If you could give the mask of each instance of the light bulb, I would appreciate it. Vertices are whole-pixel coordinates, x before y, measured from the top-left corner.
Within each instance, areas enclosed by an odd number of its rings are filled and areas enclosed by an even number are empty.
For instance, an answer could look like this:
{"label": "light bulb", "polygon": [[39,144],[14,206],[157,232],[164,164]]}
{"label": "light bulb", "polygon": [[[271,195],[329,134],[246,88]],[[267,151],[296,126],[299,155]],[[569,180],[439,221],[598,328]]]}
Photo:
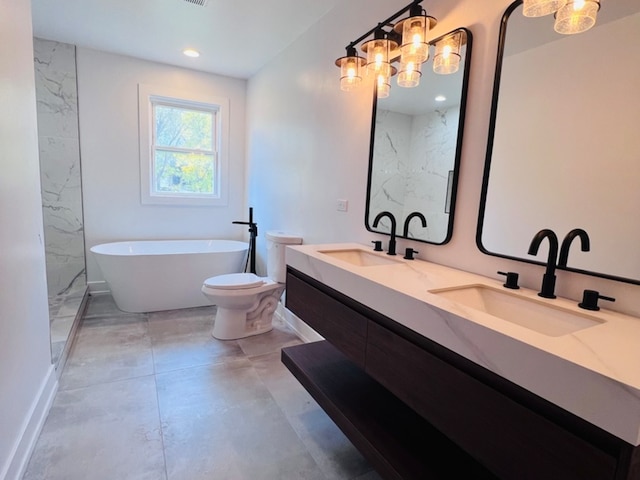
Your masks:
{"label": "light bulb", "polygon": [[382,52],[377,52],[375,55],[375,59],[374,63],[376,71],[377,70],[379,70],[384,60],[384,56]]}

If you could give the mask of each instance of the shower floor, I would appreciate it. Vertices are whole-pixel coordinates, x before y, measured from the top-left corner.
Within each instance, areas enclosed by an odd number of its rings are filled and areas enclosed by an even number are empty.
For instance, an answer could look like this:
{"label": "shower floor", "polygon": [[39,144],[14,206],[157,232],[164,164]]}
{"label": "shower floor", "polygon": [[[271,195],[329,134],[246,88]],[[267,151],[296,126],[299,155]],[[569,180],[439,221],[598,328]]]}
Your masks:
{"label": "shower floor", "polygon": [[84,301],[87,288],[85,275],[80,275],[66,292],[49,298],[50,333],[51,341],[52,362],[57,368],[65,350],[68,341],[71,337],[71,332],[80,316],[79,314]]}

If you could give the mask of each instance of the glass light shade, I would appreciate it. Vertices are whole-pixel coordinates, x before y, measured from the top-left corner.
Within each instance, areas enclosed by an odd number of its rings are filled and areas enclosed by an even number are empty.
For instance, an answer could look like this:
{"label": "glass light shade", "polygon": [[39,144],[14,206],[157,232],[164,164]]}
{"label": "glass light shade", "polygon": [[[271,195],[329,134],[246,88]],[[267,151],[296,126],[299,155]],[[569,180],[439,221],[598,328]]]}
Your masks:
{"label": "glass light shade", "polygon": [[397,83],[399,86],[409,88],[418,86],[422,74],[421,71],[421,63],[417,62],[410,62],[405,63],[401,63]]}
{"label": "glass light shade", "polygon": [[430,27],[430,22],[427,16],[423,15],[410,17],[402,22],[402,34],[401,57],[401,62],[416,62],[421,63],[427,61],[429,54],[429,46],[427,42],[427,37]]}
{"label": "glass light shade", "polygon": [[380,72],[376,74],[376,80],[377,98],[385,98],[389,96],[390,90],[390,78],[397,73],[397,69],[389,64],[387,68],[383,68]]}
{"label": "glass light shade", "polygon": [[569,0],[556,14],[554,27],[555,31],[561,34],[574,34],[581,33],[589,29],[595,25],[597,16],[600,6],[599,0]]}
{"label": "glass light shade", "polygon": [[567,0],[523,0],[523,15],[527,17],[539,17],[548,15],[554,13],[567,3]]}
{"label": "glass light shade", "polygon": [[451,74],[457,72],[459,68],[461,57],[460,52],[462,43],[460,34],[456,33],[448,36],[436,43],[433,67],[433,71],[438,74]]}
{"label": "glass light shade", "polygon": [[365,64],[365,59],[355,54],[355,49],[347,51],[347,55],[336,60],[336,65],[341,68],[340,79],[340,86],[342,91],[350,91],[358,87],[362,82],[362,71]]}
{"label": "glass light shade", "polygon": [[390,92],[390,76],[380,73],[377,76],[377,98],[385,98],[389,96]]}
{"label": "glass light shade", "polygon": [[389,54],[391,50],[397,48],[397,43],[384,38],[374,38],[374,39],[364,43],[362,47],[363,51],[367,54],[366,63],[368,70],[377,73],[384,68],[388,68],[389,64]]}

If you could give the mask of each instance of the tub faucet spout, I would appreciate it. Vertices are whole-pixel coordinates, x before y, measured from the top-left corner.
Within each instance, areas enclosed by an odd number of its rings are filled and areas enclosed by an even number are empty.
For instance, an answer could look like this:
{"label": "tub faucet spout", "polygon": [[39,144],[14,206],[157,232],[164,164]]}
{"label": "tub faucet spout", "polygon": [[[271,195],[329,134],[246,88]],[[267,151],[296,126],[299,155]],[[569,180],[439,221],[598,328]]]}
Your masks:
{"label": "tub faucet spout", "polygon": [[417,211],[414,211],[408,215],[404,222],[403,235],[406,238],[408,238],[410,221],[415,217],[419,218],[421,222],[423,228],[427,228],[427,224],[426,219],[423,214]]}
{"label": "tub faucet spout", "polygon": [[385,216],[389,218],[391,223],[391,231],[390,233],[391,237],[389,241],[389,245],[387,255],[396,255],[396,220],[392,213],[387,211],[383,211],[376,216],[373,223],[373,227],[376,228],[380,220]]}
{"label": "tub faucet spout", "polygon": [[549,242],[549,251],[546,266],[546,271],[543,277],[541,289],[538,295],[545,298],[556,298],[554,292],[556,279],[555,272],[557,264],[556,264],[558,253],[558,240],[556,235],[551,229],[543,229],[538,232],[532,240],[527,254],[533,255],[537,255],[541,243],[546,237]]}

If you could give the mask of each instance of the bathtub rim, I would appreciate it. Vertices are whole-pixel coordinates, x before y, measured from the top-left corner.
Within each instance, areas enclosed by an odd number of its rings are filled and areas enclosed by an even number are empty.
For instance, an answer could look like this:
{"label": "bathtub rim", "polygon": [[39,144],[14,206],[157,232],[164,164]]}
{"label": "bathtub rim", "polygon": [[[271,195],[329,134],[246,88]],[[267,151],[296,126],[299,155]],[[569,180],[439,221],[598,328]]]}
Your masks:
{"label": "bathtub rim", "polygon": [[[220,254],[243,251],[247,251],[249,247],[249,243],[241,240],[217,239],[162,239],[158,240],[128,240],[100,243],[89,248],[89,251],[95,255],[131,257],[142,256],[186,255]],[[199,243],[212,243],[210,242],[222,243],[234,246],[236,248],[218,249],[209,248],[188,251],[182,250],[169,250],[152,252],[117,250],[109,251],[102,247],[114,247],[131,246],[149,244],[174,244],[185,243],[193,245]]]}

